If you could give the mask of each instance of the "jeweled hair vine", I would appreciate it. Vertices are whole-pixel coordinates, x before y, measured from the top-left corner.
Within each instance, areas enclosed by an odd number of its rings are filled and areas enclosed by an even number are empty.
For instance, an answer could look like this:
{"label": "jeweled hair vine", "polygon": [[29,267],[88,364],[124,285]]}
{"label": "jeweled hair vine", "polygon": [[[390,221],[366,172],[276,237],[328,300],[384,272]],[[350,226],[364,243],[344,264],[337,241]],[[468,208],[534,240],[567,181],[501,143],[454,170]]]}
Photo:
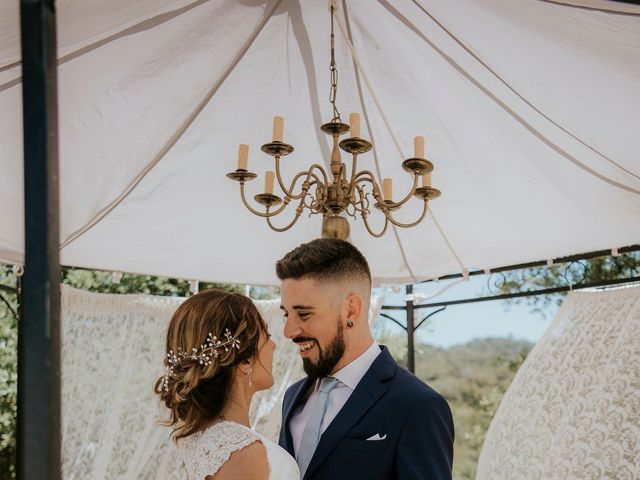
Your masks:
{"label": "jeweled hair vine", "polygon": [[225,353],[232,349],[240,349],[240,342],[238,338],[232,335],[229,329],[225,329],[224,335],[225,341],[221,340],[216,336],[209,332],[205,343],[198,348],[193,347],[191,353],[184,352],[179,349],[175,353],[172,349],[166,354],[167,358],[167,363],[162,385],[163,390],[168,391],[169,378],[174,375],[174,368],[187,361],[195,361],[200,365],[207,366],[211,365],[212,359],[217,359],[220,354],[218,349],[224,349]]}

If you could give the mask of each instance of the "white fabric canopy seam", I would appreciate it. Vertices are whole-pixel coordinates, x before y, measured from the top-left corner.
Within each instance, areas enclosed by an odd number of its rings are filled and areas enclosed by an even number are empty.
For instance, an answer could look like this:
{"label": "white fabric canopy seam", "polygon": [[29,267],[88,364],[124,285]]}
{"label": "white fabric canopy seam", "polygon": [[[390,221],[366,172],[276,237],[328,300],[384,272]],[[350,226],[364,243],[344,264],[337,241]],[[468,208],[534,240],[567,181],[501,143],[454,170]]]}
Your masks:
{"label": "white fabric canopy seam", "polygon": [[13,62],[0,67],[0,72],[7,70],[13,69],[21,64],[21,60],[20,60]]}
{"label": "white fabric canopy seam", "polygon": [[545,136],[524,119],[478,81],[442,50],[438,47],[422,32],[404,16],[385,0],[378,0],[403,25],[428,44],[437,53],[465,78],[468,80],[512,117],[526,129],[558,154],[589,174],[615,187],[640,196],[640,190],[631,187],[609,178],[581,162]]}
{"label": "white fabric canopy seam", "polygon": [[[361,65],[351,39],[349,18],[344,0],[343,3],[345,14],[346,30],[340,21],[338,21],[339,28],[347,41],[351,52],[354,63],[354,69],[356,73],[356,80],[358,87],[360,100],[363,108],[363,113],[370,133],[372,136],[372,131],[363,98],[361,86],[359,79],[358,72],[362,72],[362,76],[373,99],[381,115],[387,129],[392,138],[401,158],[406,158],[399,143],[396,136],[392,130],[380,103]],[[460,258],[444,231],[433,216],[433,211],[431,208],[431,214],[440,233],[450,251],[464,272],[469,271]],[[395,225],[392,226],[405,264],[414,282],[418,282],[407,260],[406,255]],[[377,153],[373,151],[374,157],[379,180],[380,180],[380,171]]]}
{"label": "white fabric canopy seam", "polygon": [[210,101],[246,53],[281,2],[281,0],[275,0],[270,9],[266,13],[248,38],[241,47],[222,74],[195,109],[187,118],[176,132],[172,135],[159,152],[132,181],[117,198],[101,209],[91,220],[68,236],[60,245],[60,251],[88,231],[102,220],[122,202],[140,183],[149,172],[165,157],[203,110]]}
{"label": "white fabric canopy seam", "polygon": [[[611,9],[602,7],[604,8],[593,7],[586,5],[578,5],[567,1],[555,0],[537,0],[542,2],[564,7],[600,12],[608,14],[616,15],[635,16],[640,16],[640,13],[636,13],[624,10],[616,10],[614,3],[620,3],[618,2],[607,2],[608,5],[611,5]],[[624,7],[620,6],[619,8],[631,8],[629,7]]]}
{"label": "white fabric canopy seam", "polygon": [[[361,68],[356,56],[354,47],[352,41],[352,36],[346,1],[342,2],[347,33],[344,29],[340,21],[337,22],[343,36],[346,39],[351,51],[355,77],[360,103],[363,111],[363,115],[372,141],[374,144],[373,131],[370,122],[367,108],[365,104],[359,75]],[[407,258],[405,250],[398,233],[396,225],[391,224],[404,265],[414,282],[418,281]],[[382,179],[380,171],[380,165],[376,149],[373,149],[373,153],[374,161],[379,182],[382,183]],[[363,76],[370,92],[372,92],[372,88],[368,83],[367,79],[363,71]],[[386,118],[383,113],[383,119],[388,129],[390,129]],[[395,136],[391,135],[397,147],[398,145]],[[373,97],[375,102],[375,95]]]}
{"label": "white fabric canopy seam", "polygon": [[[183,14],[188,12],[194,8],[210,1],[211,0],[197,0],[194,2],[174,10],[162,13],[144,20],[138,23],[81,48],[66,55],[58,59],[57,66],[59,66],[94,50],[126,36],[134,35],[156,27],[176,18]],[[22,82],[22,76],[20,75],[15,79],[0,85],[0,92]],[[7,65],[0,67],[0,72],[4,70],[14,68],[22,63],[18,61]]]}
{"label": "white fabric canopy seam", "polygon": [[514,88],[463,42],[456,36],[441,22],[431,13],[416,0],[413,0],[414,4],[421,10],[439,27],[453,40],[471,56],[490,72],[490,73],[519,98],[549,122],[564,132],[608,162],[622,170],[628,174],[640,180],[640,176],[624,167],[608,157],[589,144],[584,141],[544,113],[533,104]]}

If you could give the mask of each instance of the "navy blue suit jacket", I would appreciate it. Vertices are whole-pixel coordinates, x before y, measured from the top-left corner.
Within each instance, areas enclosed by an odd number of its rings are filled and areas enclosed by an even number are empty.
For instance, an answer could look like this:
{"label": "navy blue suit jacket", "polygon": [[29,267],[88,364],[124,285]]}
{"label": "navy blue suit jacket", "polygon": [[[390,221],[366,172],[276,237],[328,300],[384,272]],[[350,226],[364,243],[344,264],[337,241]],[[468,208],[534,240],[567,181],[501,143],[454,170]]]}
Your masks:
{"label": "navy blue suit jacket", "polygon": [[[357,386],[346,403],[322,435],[314,455],[303,479],[318,479],[344,480],[363,479],[369,480],[386,479],[412,480],[416,479],[443,480],[451,479],[453,455],[454,425],[450,409],[446,401],[436,392],[408,371],[397,365],[385,346]],[[288,388],[284,396],[282,424],[279,442],[292,456],[294,452],[289,423],[293,413],[303,401],[312,382],[308,377]],[[378,433],[383,440],[365,440]]]}

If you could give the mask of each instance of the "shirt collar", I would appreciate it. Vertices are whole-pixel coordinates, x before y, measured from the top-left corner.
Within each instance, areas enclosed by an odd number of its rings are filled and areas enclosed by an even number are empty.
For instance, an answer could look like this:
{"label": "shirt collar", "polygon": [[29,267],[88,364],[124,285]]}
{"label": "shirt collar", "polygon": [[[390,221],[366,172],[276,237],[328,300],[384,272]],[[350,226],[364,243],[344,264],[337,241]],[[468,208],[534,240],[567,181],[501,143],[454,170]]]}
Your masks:
{"label": "shirt collar", "polygon": [[341,369],[332,375],[345,385],[354,390],[362,378],[369,369],[381,351],[378,343],[374,340],[370,347],[358,357]]}

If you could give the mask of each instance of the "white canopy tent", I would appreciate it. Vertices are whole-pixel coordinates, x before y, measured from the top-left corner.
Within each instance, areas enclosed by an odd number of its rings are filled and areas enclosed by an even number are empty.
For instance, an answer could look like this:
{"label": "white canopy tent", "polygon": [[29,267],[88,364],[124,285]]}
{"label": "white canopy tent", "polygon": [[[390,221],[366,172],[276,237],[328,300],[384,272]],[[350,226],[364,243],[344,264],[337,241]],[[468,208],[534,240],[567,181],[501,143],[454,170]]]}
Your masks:
{"label": "white canopy tent", "polygon": [[[369,236],[360,221],[351,221],[351,240],[368,256],[376,281],[406,283],[474,269],[484,269],[633,244],[640,238],[640,6],[601,1],[571,2],[490,0],[347,0],[338,10],[337,60],[340,77],[337,103],[344,117],[354,110],[363,114],[363,136],[374,141],[374,151],[361,157],[360,165],[383,177],[393,177],[398,197],[409,188],[409,177],[401,168],[402,159],[411,156],[413,135],[427,136],[427,155],[435,165],[433,184],[443,192],[420,227],[391,230],[380,240]],[[315,162],[328,163],[329,139],[318,127],[329,119],[329,17],[327,1],[262,0],[156,0],[87,2],[58,0],[60,171],[62,264],[215,281],[261,284],[275,284],[273,262],[291,248],[320,235],[320,217],[303,217],[291,231],[276,234],[241,204],[237,185],[224,175],[235,168],[238,143],[250,143],[249,168],[261,177],[247,186],[251,197],[262,190],[263,172],[273,169],[273,160],[259,151],[260,145],[270,140],[272,115],[285,116],[285,140],[297,149],[282,161],[286,179]],[[0,259],[10,263],[23,263],[22,125],[18,2],[2,0],[0,10]],[[419,214],[418,200],[399,211],[399,219],[409,221]],[[275,221],[279,226],[289,222],[292,212]]]}

